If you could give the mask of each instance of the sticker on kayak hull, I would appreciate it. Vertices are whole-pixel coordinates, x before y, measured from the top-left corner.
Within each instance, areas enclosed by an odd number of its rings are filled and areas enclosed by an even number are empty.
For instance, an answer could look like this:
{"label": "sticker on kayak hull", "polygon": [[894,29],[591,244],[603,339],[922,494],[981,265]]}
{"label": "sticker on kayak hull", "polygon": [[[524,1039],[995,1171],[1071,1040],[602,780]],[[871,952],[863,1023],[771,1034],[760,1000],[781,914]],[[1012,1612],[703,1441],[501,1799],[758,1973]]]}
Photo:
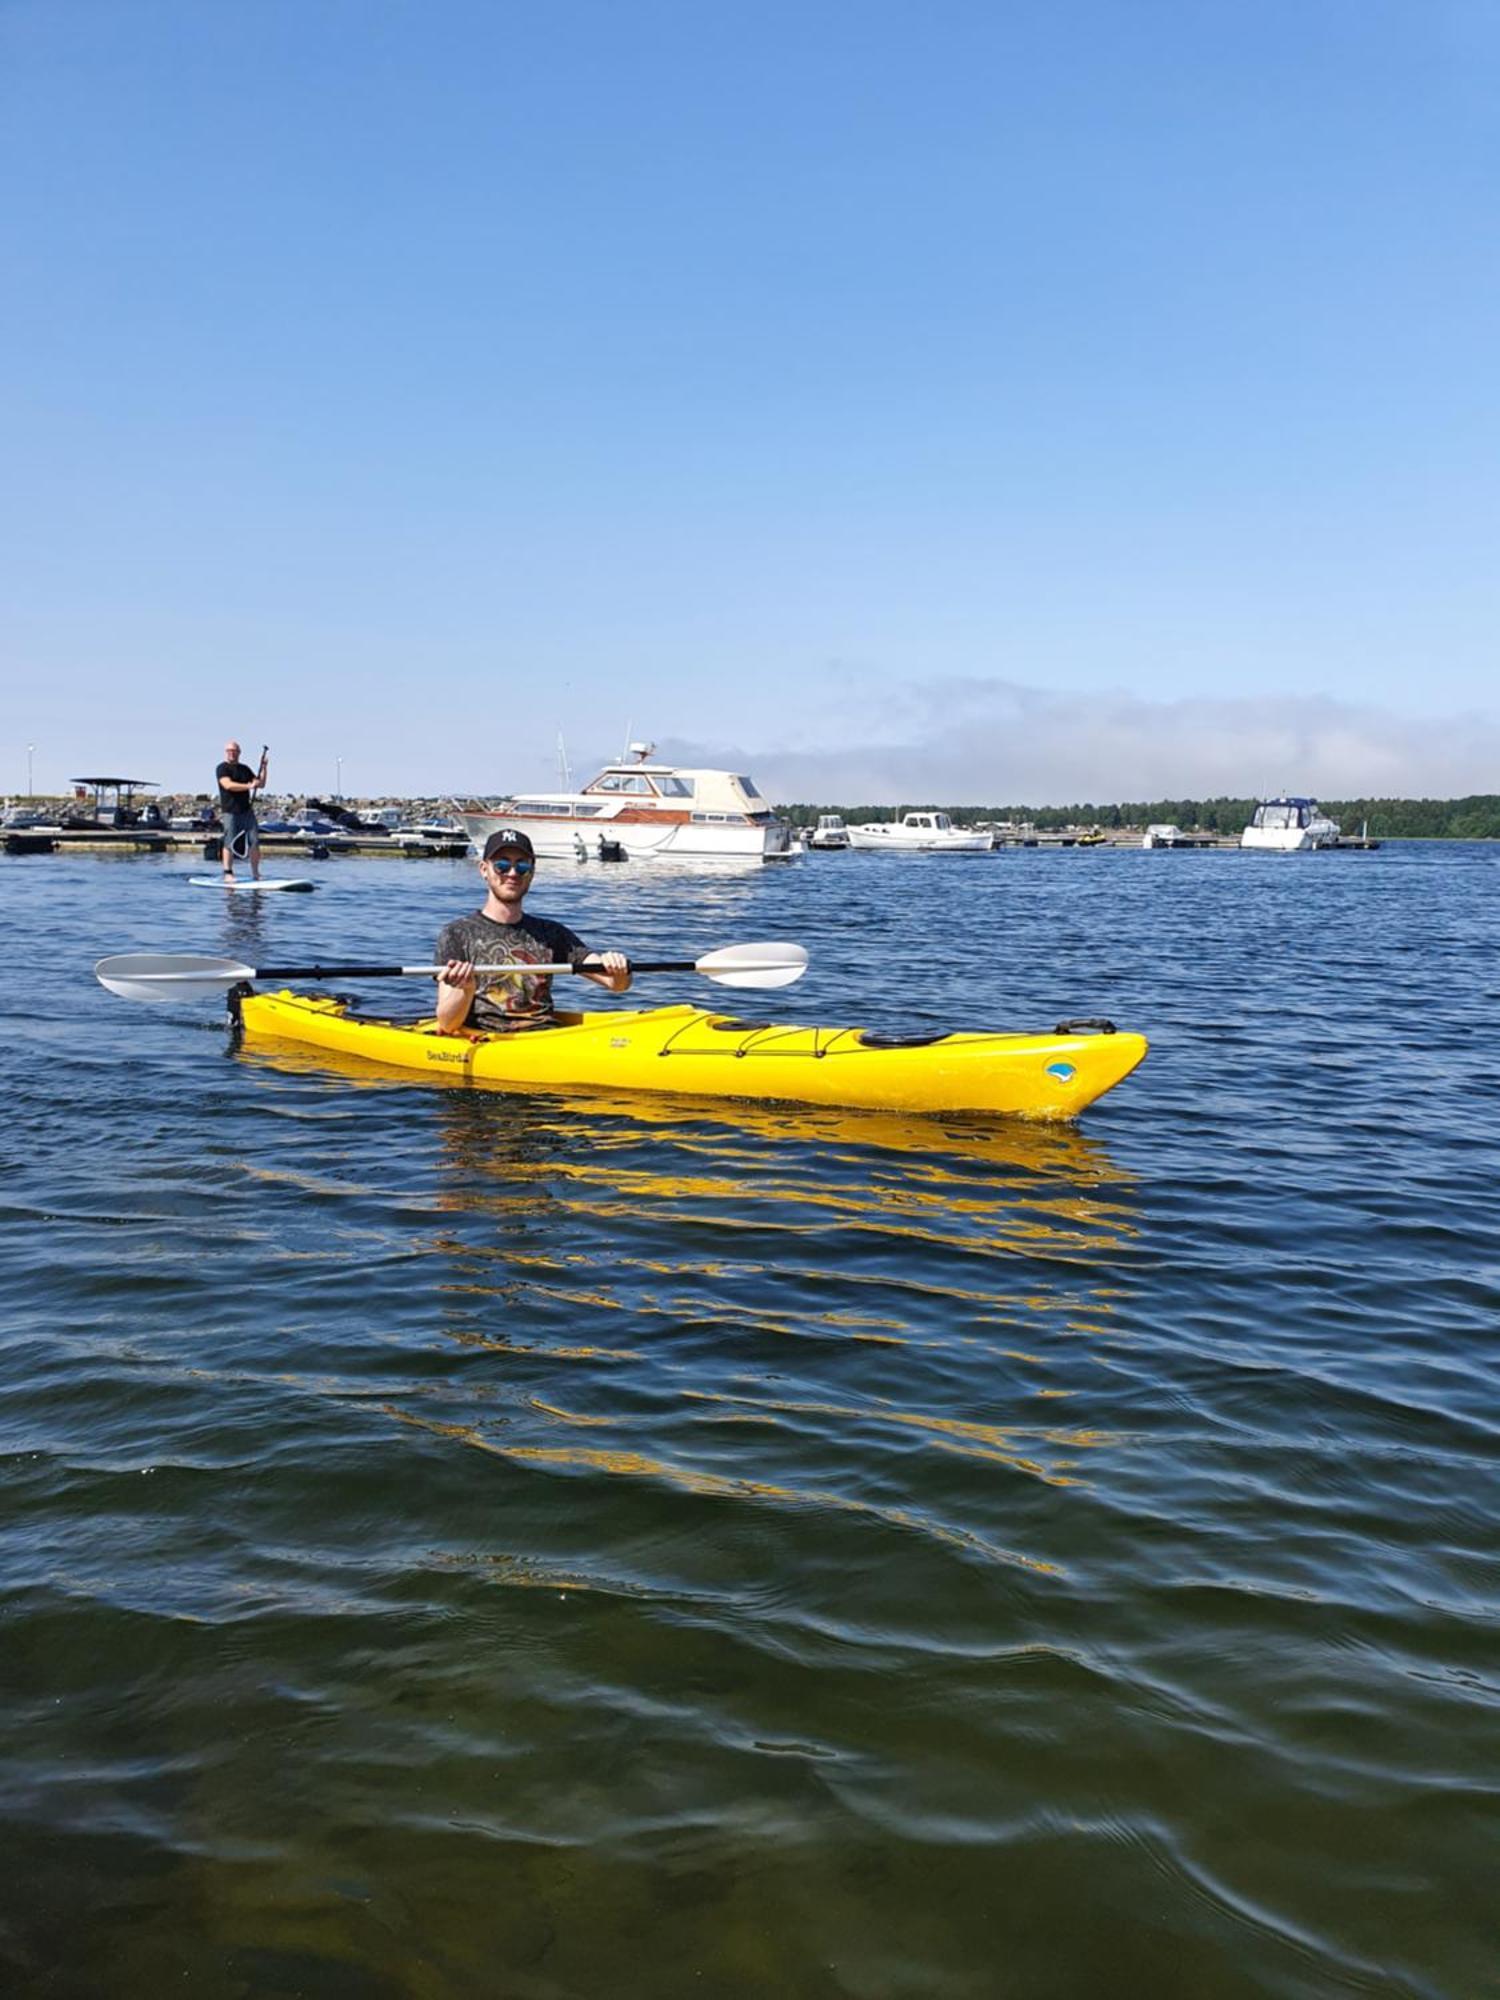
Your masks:
{"label": "sticker on kayak hull", "polygon": [[1075,1066],[1064,1061],[1059,1061],[1046,1066],[1046,1073],[1063,1082],[1071,1081],[1075,1074]]}

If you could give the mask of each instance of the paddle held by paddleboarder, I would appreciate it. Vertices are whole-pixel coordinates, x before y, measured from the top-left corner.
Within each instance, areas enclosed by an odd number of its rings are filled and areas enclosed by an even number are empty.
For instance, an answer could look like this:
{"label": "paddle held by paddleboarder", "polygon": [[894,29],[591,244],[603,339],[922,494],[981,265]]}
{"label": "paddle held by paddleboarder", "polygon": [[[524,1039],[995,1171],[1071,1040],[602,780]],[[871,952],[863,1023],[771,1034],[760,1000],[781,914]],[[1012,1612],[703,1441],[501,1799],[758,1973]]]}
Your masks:
{"label": "paddle held by paddleboarder", "polygon": [[439,935],[434,957],[444,966],[437,983],[436,1023],[441,1032],[454,1032],[466,1026],[493,1032],[557,1027],[550,975],[511,976],[485,983],[485,967],[503,965],[570,965],[610,993],[623,994],[631,985],[630,961],[619,951],[595,953],[567,927],[550,919],[525,914],[523,904],[533,879],[536,860],[531,838],[519,828],[500,828],[487,839],[478,867],[488,893],[481,910],[448,923]]}

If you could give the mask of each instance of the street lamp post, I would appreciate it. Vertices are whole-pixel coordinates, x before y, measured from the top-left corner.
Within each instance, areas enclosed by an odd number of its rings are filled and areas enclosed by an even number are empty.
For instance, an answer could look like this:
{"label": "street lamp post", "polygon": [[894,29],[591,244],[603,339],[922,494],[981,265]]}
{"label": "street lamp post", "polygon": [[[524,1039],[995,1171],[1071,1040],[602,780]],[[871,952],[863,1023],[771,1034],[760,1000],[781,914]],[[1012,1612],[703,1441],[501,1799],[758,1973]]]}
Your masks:
{"label": "street lamp post", "polygon": [[36,745],[29,743],[27,747],[28,767],[28,783],[27,790],[28,800],[34,798],[33,767],[33,759]]}
{"label": "street lamp post", "polygon": [[342,803],[342,756],[336,758],[337,777],[335,797]]}

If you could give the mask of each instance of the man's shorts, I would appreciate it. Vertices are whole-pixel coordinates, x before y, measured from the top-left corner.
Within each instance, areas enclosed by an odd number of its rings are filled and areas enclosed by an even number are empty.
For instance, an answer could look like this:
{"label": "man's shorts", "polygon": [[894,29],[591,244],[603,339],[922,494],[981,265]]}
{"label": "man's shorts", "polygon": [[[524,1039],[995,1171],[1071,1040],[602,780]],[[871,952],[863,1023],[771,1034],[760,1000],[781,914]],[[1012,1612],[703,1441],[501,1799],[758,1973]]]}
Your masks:
{"label": "man's shorts", "polygon": [[259,848],[258,824],[253,813],[234,813],[226,817],[221,838],[224,859],[246,859]]}

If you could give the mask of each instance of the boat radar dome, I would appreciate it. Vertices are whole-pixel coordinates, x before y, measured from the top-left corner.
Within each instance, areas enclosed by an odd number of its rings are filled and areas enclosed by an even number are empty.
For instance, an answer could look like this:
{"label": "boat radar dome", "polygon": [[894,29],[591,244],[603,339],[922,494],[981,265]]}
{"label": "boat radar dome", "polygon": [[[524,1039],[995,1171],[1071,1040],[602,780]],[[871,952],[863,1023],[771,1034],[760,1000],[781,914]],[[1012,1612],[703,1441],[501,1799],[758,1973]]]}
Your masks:
{"label": "boat radar dome", "polygon": [[628,753],[639,761],[644,762],[654,754],[656,748],[655,743],[636,741],[628,744]]}

